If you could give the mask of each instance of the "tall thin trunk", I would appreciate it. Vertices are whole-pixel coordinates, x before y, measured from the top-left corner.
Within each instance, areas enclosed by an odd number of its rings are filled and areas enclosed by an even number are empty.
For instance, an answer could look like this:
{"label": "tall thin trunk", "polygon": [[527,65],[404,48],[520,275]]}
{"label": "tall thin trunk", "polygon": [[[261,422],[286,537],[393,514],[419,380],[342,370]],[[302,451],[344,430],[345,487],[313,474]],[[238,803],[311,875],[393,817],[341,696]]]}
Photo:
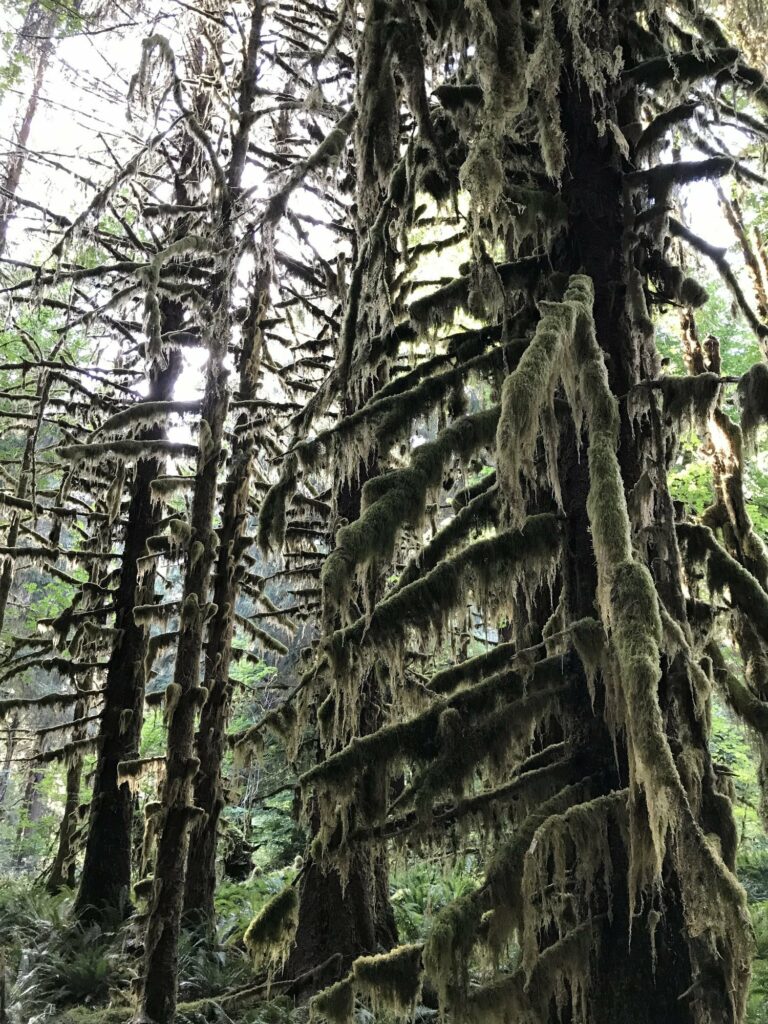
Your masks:
{"label": "tall thin trunk", "polygon": [[[244,412],[236,425],[229,473],[222,496],[222,521],[219,533],[220,544],[214,582],[213,601],[216,611],[210,624],[205,654],[204,687],[208,695],[201,711],[195,746],[199,767],[194,786],[194,804],[206,813],[195,828],[194,841],[187,869],[184,909],[191,919],[209,927],[213,924],[218,823],[224,805],[221,777],[225,732],[232,695],[229,677],[236,605],[239,592],[238,569],[242,556],[242,541],[247,525],[247,512],[254,451],[254,429],[249,423],[249,412]],[[241,401],[256,398],[261,357],[261,321],[268,306],[272,256],[270,252],[263,254],[266,264],[252,284],[250,315],[244,326],[239,378],[239,394]]]}
{"label": "tall thin trunk", "polygon": [[[145,627],[134,623],[133,608],[154,593],[154,572],[150,570],[139,580],[138,559],[145,554],[146,540],[155,533],[162,512],[152,498],[151,483],[163,470],[162,463],[155,458],[137,462],[125,528],[120,579],[115,602],[117,608],[115,626],[121,633],[111,652],[106,674],[99,746],[82,876],[75,906],[77,917],[86,921],[95,919],[108,911],[128,912],[130,903],[133,797],[127,785],[117,786],[118,763],[138,757],[145,689],[144,660],[146,645]],[[170,400],[181,369],[181,357],[178,351],[170,351],[167,366],[153,371],[147,401]],[[180,331],[183,327],[183,313],[178,303],[165,303],[163,331]],[[163,431],[158,427],[146,430],[140,436],[148,440],[160,437]]]}
{"label": "tall thin trunk", "polygon": [[[46,73],[55,47],[54,34],[56,23],[56,14],[55,9],[44,14],[41,21],[36,27],[38,34],[46,36],[36,55],[31,89],[24,106],[14,144],[3,172],[0,184],[0,258],[6,251],[8,230],[14,212],[16,196],[26,161],[26,152]],[[80,5],[80,0],[75,0],[73,7],[76,11]],[[27,22],[31,21],[28,15]]]}
{"label": "tall thin trunk", "polygon": [[36,819],[36,806],[39,800],[39,785],[43,778],[43,773],[38,766],[37,759],[41,751],[40,737],[36,736],[29,760],[19,806],[19,822],[17,827],[14,848],[14,862],[17,867],[21,867],[24,863],[25,851],[25,843],[30,830],[30,824]]}
{"label": "tall thin trunk", "polygon": [[[23,500],[27,498],[30,491],[33,463],[40,424],[50,388],[50,378],[47,372],[40,372],[36,389],[37,417],[34,426],[27,431],[15,494],[15,498]],[[1,561],[0,578],[0,636],[2,631],[14,574],[14,557],[10,555]],[[11,515],[4,545],[12,549],[17,545],[21,528],[22,514],[21,510],[14,510]],[[36,497],[32,494],[33,504]]]}
{"label": "tall thin trunk", "polygon": [[[56,893],[66,886],[73,888],[75,883],[75,860],[74,833],[76,829],[83,764],[83,755],[77,752],[66,767],[65,803],[58,835],[57,850],[45,885],[49,892]],[[74,706],[73,721],[77,723],[86,714],[86,700],[77,700]],[[84,729],[82,724],[76,724],[70,738],[74,741],[84,738]]]}
{"label": "tall thin trunk", "polygon": [[190,826],[201,813],[192,803],[193,781],[200,765],[194,754],[195,722],[204,692],[200,685],[200,668],[206,622],[209,617],[209,588],[214,559],[214,523],[220,457],[229,397],[226,365],[232,331],[231,298],[237,251],[233,230],[253,119],[252,112],[256,97],[263,8],[257,1],[252,8],[247,42],[244,50],[238,102],[238,119],[225,181],[214,192],[211,241],[217,251],[228,254],[209,283],[203,336],[208,353],[196,477],[190,516],[191,536],[185,563],[179,638],[173,677],[177,698],[168,724],[166,770],[159,815],[156,864],[145,942],[145,961],[140,1000],[142,1013],[156,1024],[171,1024],[176,1013],[178,946],[185,887]]}

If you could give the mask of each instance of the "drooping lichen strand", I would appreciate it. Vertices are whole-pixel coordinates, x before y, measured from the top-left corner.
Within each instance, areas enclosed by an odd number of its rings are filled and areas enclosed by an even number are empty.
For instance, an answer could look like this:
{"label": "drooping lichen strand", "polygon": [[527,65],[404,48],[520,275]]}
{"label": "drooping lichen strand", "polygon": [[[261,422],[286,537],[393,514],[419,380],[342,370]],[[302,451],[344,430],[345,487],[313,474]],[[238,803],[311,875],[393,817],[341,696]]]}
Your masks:
{"label": "drooping lichen strand", "polygon": [[738,397],[742,412],[741,421],[741,427],[745,438],[749,441],[753,441],[758,428],[768,421],[768,365],[762,362],[756,362],[742,377],[738,386]]}
{"label": "drooping lichen strand", "polygon": [[256,917],[252,920],[243,937],[243,941],[256,966],[266,963],[273,966],[284,961],[288,954],[293,943],[298,921],[298,888],[290,884],[269,900]]}
{"label": "drooping lichen strand", "polygon": [[375,1008],[386,1007],[402,1014],[412,1011],[421,988],[422,976],[422,945],[401,945],[388,952],[373,956],[360,957],[354,961],[352,969],[354,979],[359,989],[370,997]]}
{"label": "drooping lichen strand", "polygon": [[[520,478],[521,472],[529,475],[541,423],[554,423],[553,405],[555,388],[562,372],[562,359],[574,332],[576,322],[575,295],[570,288],[562,302],[542,302],[539,306],[541,317],[533,337],[516,368],[504,381],[501,398],[501,407],[496,438],[497,473],[501,492],[512,520],[518,522],[525,513]],[[559,499],[555,462],[558,439],[550,431],[545,440],[549,479],[555,496]]]}
{"label": "drooping lichen strand", "polygon": [[337,532],[335,550],[325,560],[321,576],[324,616],[329,626],[344,606],[357,572],[375,560],[385,561],[391,557],[398,533],[404,526],[418,526],[422,518],[428,493],[440,486],[449,459],[455,456],[465,460],[475,451],[491,443],[495,433],[499,409],[494,408],[476,414],[463,417],[449,426],[435,440],[416,448],[408,468],[381,475],[367,482],[363,489],[361,516]]}

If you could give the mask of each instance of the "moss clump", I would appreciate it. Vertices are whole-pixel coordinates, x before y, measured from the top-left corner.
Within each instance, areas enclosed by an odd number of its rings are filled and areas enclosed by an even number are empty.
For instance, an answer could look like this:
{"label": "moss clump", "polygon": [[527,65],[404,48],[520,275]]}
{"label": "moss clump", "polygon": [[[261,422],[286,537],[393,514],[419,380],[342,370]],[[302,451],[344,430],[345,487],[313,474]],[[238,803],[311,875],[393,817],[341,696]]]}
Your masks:
{"label": "moss clump", "polygon": [[257,967],[266,962],[273,965],[285,960],[293,942],[298,922],[298,914],[299,904],[297,887],[289,885],[269,900],[256,917],[252,920],[243,937],[244,944]]}
{"label": "moss clump", "polygon": [[704,432],[720,396],[720,379],[718,374],[708,372],[682,377],[664,377],[659,381],[664,402],[665,413],[673,420],[689,427],[698,427]]}
{"label": "moss clump", "polygon": [[403,945],[383,954],[358,958],[353,964],[353,976],[359,989],[370,996],[375,1007],[384,1006],[402,1014],[412,1010],[420,992],[423,972],[421,945]]}
{"label": "moss clump", "polygon": [[742,412],[741,419],[741,425],[744,436],[749,440],[753,439],[758,428],[768,421],[768,365],[762,362],[753,365],[742,377],[738,386],[737,393]]}
{"label": "moss clump", "polygon": [[355,991],[351,976],[347,977],[318,993],[310,1002],[310,1018],[314,1019],[317,1015],[323,1017],[331,1024],[349,1024],[354,1019]]}
{"label": "moss clump", "polygon": [[[547,422],[553,420],[552,406],[555,387],[562,368],[561,358],[566,341],[572,336],[575,322],[574,311],[568,303],[542,302],[539,307],[542,317],[531,341],[517,367],[505,380],[502,391],[500,413],[496,438],[497,456],[497,473],[501,491],[514,518],[519,519],[523,510],[520,473],[527,470],[534,453],[540,423],[548,412]],[[550,480],[557,495],[554,467],[556,448],[556,438],[550,437],[547,446]]]}

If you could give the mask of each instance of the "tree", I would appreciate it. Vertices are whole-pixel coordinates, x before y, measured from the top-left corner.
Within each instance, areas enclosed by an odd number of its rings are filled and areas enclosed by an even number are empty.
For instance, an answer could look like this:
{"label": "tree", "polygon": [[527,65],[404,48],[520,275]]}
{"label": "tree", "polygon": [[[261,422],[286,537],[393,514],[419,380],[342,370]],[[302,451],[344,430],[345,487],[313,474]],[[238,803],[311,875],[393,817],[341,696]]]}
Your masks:
{"label": "tree", "polygon": [[[346,737],[361,677],[376,668],[392,692],[391,723],[337,752],[302,777],[303,792],[323,809],[316,851],[345,861],[361,844],[415,836],[438,843],[449,826],[460,836],[490,820],[505,822],[479,890],[441,915],[423,952],[424,966],[453,1014],[465,1018],[673,1021],[742,1020],[749,975],[750,939],[743,894],[734,876],[735,831],[730,804],[707,745],[707,708],[712,688],[712,618],[696,619],[699,564],[707,569],[707,594],[729,593],[752,688],[729,693],[734,706],[759,718],[764,554],[741,500],[740,428],[715,405],[724,382],[715,363],[690,378],[660,377],[649,307],[674,305],[693,313],[707,294],[674,260],[676,240],[713,259],[760,339],[767,333],[724,259],[672,213],[682,187],[742,171],[715,131],[707,140],[695,123],[697,106],[738,111],[737,95],[762,106],[765,86],[712,20],[684,1],[655,10],[613,3],[425,10],[423,22],[373,2],[365,8],[356,105],[360,207],[397,210],[402,226],[435,223],[429,211],[412,212],[418,186],[443,200],[446,181],[470,195],[467,222],[472,258],[464,273],[406,304],[413,279],[390,292],[362,295],[353,275],[346,306],[374,316],[383,294],[395,315],[374,340],[351,332],[332,385],[353,365],[364,379],[381,373],[403,341],[435,328],[442,353],[413,367],[360,410],[293,450],[261,513],[280,513],[299,470],[321,466],[328,450],[343,453],[348,467],[374,446],[382,457],[473,371],[502,376],[498,405],[457,416],[401,466],[365,485],[361,518],[341,528],[321,575],[325,622],[332,622],[359,577],[397,563],[403,536],[422,538],[426,503],[437,495],[456,458],[466,463],[488,449],[496,472],[459,497],[459,511],[424,544],[387,593],[321,643],[302,693],[307,708],[330,686],[330,715]],[[509,616],[512,639],[425,678],[414,670],[407,637],[447,639],[469,596],[488,615]],[[716,501],[702,526],[675,512],[666,477],[681,430],[692,421],[715,439]],[[354,988],[403,1006],[418,989],[419,951],[401,951],[361,962],[316,1004],[334,1020],[351,1011]],[[502,956],[510,941],[521,949],[521,966],[482,988],[468,989],[467,963],[479,943]],[[660,159],[670,137],[702,152],[703,159]],[[460,310],[470,312],[483,326],[448,335]],[[746,379],[741,390],[748,422],[761,418]],[[406,765],[408,783],[392,803],[386,789]],[[369,235],[359,242],[367,274],[374,259]],[[430,107],[423,84],[428,74],[441,108]],[[361,784],[374,796],[364,809],[354,797]]]}

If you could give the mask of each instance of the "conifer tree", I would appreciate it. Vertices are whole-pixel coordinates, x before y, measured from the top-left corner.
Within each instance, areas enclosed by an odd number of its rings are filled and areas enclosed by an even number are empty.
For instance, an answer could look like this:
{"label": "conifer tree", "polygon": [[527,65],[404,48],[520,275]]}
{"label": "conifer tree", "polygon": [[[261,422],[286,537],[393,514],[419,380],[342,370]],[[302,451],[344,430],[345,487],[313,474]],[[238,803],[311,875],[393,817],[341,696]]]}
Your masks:
{"label": "conifer tree", "polygon": [[[745,513],[741,479],[741,430],[718,404],[725,384],[715,357],[687,379],[661,375],[650,309],[677,306],[694,321],[708,294],[679,264],[679,247],[712,260],[759,339],[767,333],[724,256],[683,221],[676,205],[688,184],[749,175],[754,149],[733,155],[715,125],[725,110],[760,120],[766,87],[713,20],[690,4],[546,3],[417,9],[367,3],[357,64],[356,124],[359,208],[385,225],[389,207],[401,228],[403,273],[390,288],[364,292],[391,234],[366,228],[346,299],[345,323],[354,325],[312,413],[342,406],[351,368],[363,382],[389,372],[393,380],[360,409],[293,446],[262,509],[261,536],[280,538],[285,507],[300,476],[342,458],[350,474],[374,450],[394,467],[364,486],[360,519],[341,527],[320,577],[326,630],[300,689],[298,719],[315,710],[340,749],[301,778],[307,806],[321,808],[322,824],[312,852],[345,865],[363,844],[442,841],[446,830],[496,832],[480,888],[440,914],[425,947],[362,960],[315,1007],[334,1021],[351,1014],[354,990],[401,1008],[415,997],[423,970],[455,1019],[741,1021],[749,977],[750,935],[743,894],[733,874],[736,836],[729,797],[708,749],[708,710],[713,683],[728,681],[732,704],[756,726],[760,715],[764,551]],[[418,203],[427,192],[440,202],[454,194],[472,257],[458,275],[415,297],[408,229],[442,222]],[[712,438],[716,501],[701,525],[672,502],[666,477],[681,431],[693,423]],[[468,601],[486,617],[509,618],[508,637],[478,656],[431,673],[417,670],[417,652],[432,637],[438,654],[464,626]],[[714,616],[696,617],[701,598],[720,593],[747,665],[747,689],[718,664]],[[425,539],[425,515],[460,463],[486,458],[493,472],[455,496],[456,513]],[[363,677],[373,669],[390,692],[390,723],[363,739],[353,733]],[[358,582],[394,564],[401,578],[367,608],[336,626]],[[497,958],[519,948],[519,964],[481,988],[468,986],[468,965],[482,945]],[[439,405],[451,415],[434,440],[412,450],[406,441],[415,422]],[[498,404],[465,413],[459,403],[474,375],[490,376]],[[760,422],[760,363],[739,384],[747,429]],[[397,354],[433,330],[438,351],[398,374]],[[665,155],[670,140],[689,148],[691,156]],[[456,321],[469,314],[481,324],[455,332]],[[289,934],[294,911],[287,899],[280,906]],[[381,325],[369,334],[359,330],[359,316]],[[405,770],[405,788],[392,799],[392,784]]]}

